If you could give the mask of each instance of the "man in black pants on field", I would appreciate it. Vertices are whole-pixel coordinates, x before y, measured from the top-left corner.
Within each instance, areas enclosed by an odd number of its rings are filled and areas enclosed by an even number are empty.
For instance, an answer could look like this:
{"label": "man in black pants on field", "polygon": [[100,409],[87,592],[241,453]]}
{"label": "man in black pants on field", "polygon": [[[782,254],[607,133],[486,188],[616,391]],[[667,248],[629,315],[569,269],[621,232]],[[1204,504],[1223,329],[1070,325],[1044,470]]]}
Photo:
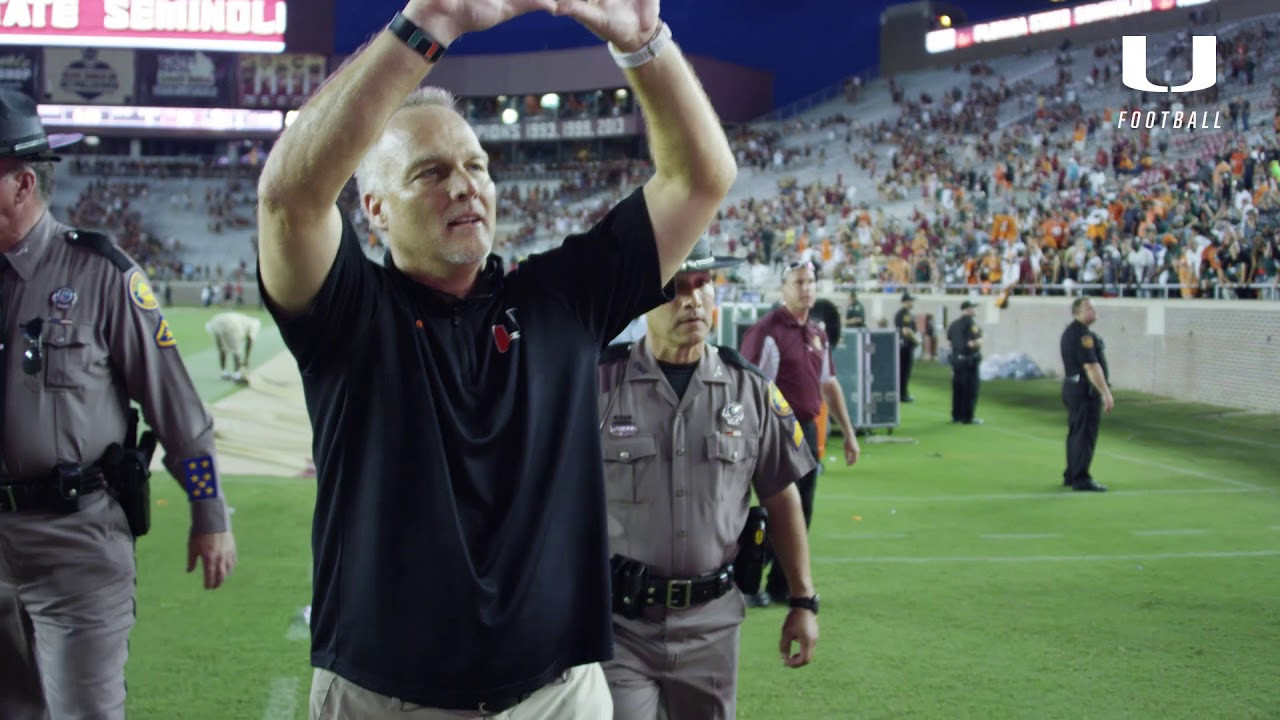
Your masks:
{"label": "man in black pants on field", "polygon": [[909,382],[914,359],[914,353],[919,341],[918,335],[912,310],[914,302],[914,297],[904,290],[902,297],[902,306],[895,315],[894,326],[899,332],[899,393],[900,402],[913,402],[914,398],[909,394]]}
{"label": "man in black pants on field", "polygon": [[953,372],[952,423],[982,424],[983,420],[974,417],[979,387],[979,367],[981,356],[982,333],[974,319],[976,304],[967,300],[961,304],[962,316],[949,326],[947,334],[951,349],[951,361]]}
{"label": "man in black pants on field", "polygon": [[1061,336],[1060,346],[1064,367],[1063,401],[1069,412],[1069,430],[1067,442],[1067,466],[1062,483],[1078,491],[1102,492],[1108,488],[1095,483],[1089,472],[1098,436],[1102,409],[1110,413],[1114,406],[1114,400],[1109,386],[1109,376],[1102,339],[1088,328],[1098,319],[1096,311],[1089,298],[1081,297],[1072,302],[1073,321]]}

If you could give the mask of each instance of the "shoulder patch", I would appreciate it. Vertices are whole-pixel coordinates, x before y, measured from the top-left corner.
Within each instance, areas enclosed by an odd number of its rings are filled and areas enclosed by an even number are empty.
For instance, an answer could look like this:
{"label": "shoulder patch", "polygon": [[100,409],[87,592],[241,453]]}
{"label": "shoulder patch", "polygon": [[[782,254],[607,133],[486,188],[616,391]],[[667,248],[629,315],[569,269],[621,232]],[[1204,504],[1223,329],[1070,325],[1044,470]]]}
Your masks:
{"label": "shoulder patch", "polygon": [[633,345],[632,343],[616,343],[606,347],[600,354],[598,364],[601,365],[624,361],[629,358]]}
{"label": "shoulder patch", "polygon": [[142,271],[135,269],[128,278],[128,290],[130,298],[134,304],[143,310],[155,310],[159,308],[159,304]]}
{"label": "shoulder patch", "polygon": [[98,232],[79,230],[72,230],[65,233],[64,237],[67,243],[84,247],[105,257],[120,270],[124,272],[133,268],[133,263],[123,251],[106,235]]}
{"label": "shoulder patch", "polygon": [[804,446],[805,440],[802,425],[797,421],[793,423],[792,440],[796,449],[798,450]]}
{"label": "shoulder patch", "polygon": [[775,384],[770,383],[769,387],[770,407],[775,414],[782,418],[790,417],[795,413],[779,389]]}
{"label": "shoulder patch", "polygon": [[1087,349],[1092,349],[1095,345],[1092,335],[1087,334],[1082,337],[1081,342],[1082,346]]}
{"label": "shoulder patch", "polygon": [[722,362],[733,367],[741,369],[754,374],[767,381],[767,376],[755,365],[749,361],[736,350],[727,346],[715,346]]}
{"label": "shoulder patch", "polygon": [[155,332],[155,340],[157,345],[162,348],[167,348],[176,346],[176,339],[173,335],[165,319],[161,317]]}

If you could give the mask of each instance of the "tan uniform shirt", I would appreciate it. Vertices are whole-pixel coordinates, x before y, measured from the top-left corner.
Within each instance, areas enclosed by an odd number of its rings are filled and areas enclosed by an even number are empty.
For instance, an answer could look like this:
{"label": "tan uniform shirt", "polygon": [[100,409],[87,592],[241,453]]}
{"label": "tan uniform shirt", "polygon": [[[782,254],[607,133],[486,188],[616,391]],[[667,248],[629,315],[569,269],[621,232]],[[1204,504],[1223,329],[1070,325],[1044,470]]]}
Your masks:
{"label": "tan uniform shirt", "polygon": [[255,339],[261,327],[261,320],[241,313],[233,312],[218,313],[206,323],[205,328],[215,339],[219,348],[225,352],[234,354],[238,357],[243,353],[245,339]]}
{"label": "tan uniform shirt", "polygon": [[725,363],[710,344],[680,401],[643,340],[633,346],[626,361],[606,362],[599,367],[601,430],[608,504],[610,551],[644,562],[659,576],[686,578],[708,573],[731,561],[737,555],[737,540],[745,524],[752,486],[759,498],[769,498],[816,467],[793,412],[774,385],[752,371]]}
{"label": "tan uniform shirt", "polygon": [[[6,382],[3,433],[3,473],[20,478],[46,477],[58,463],[96,463],[110,443],[122,441],[127,429],[129,399],[136,400],[166,451],[165,464],[191,499],[193,530],[198,533],[224,532],[228,527],[227,510],[217,482],[213,422],[196,391],[177,350],[176,343],[142,271],[135,264],[127,272],[91,248],[67,242],[68,233],[75,232],[46,213],[27,236],[5,254],[11,266],[2,272],[6,330],[3,374]],[[34,377],[23,371],[21,358],[28,345],[20,326],[42,317],[43,369]]]}

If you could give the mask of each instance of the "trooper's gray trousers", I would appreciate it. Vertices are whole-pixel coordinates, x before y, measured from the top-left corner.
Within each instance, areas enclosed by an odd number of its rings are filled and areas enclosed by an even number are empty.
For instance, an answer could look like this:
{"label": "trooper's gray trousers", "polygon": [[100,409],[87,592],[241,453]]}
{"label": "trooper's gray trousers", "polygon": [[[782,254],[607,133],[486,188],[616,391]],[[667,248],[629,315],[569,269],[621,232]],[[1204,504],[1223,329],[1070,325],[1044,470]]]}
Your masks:
{"label": "trooper's gray trousers", "polygon": [[79,498],[80,511],[64,515],[40,513],[0,513],[0,718],[7,720],[122,720],[126,717],[124,671],[129,633],[134,623],[136,570],[133,538],[121,507],[103,490]]}

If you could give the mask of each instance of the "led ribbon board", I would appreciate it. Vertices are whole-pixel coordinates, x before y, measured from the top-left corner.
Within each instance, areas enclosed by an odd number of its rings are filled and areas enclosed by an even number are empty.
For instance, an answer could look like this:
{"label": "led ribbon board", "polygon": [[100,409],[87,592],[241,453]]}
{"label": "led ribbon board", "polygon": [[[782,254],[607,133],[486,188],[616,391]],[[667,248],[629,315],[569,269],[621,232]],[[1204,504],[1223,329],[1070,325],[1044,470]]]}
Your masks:
{"label": "led ribbon board", "polygon": [[285,0],[0,0],[0,45],[39,45],[43,46],[140,48],[275,53],[284,51],[287,16]]}

